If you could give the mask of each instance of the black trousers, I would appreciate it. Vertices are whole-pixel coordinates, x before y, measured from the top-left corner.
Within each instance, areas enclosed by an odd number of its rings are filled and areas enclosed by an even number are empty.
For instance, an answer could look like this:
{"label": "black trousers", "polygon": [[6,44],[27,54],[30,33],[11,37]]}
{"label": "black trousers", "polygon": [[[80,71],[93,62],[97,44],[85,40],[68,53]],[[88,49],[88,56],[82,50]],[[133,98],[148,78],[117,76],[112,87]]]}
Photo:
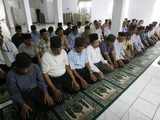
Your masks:
{"label": "black trousers", "polygon": [[66,73],[65,74],[59,77],[51,77],[50,75],[50,79],[51,79],[53,83],[56,87],[57,88],[64,92],[69,91],[67,92],[72,92],[73,91],[72,88],[72,80],[70,76]]}
{"label": "black trousers", "polygon": [[[91,79],[89,78],[91,77],[90,74],[89,70],[87,68],[84,68],[80,69],[76,69],[76,70],[81,77],[87,81],[85,82],[92,83]],[[81,85],[80,80],[77,78],[76,77],[77,82]]]}
{"label": "black trousers", "polygon": [[[0,67],[3,71],[7,74],[10,69],[7,65],[5,65],[1,64]],[[2,85],[6,83],[6,78],[2,79],[0,79],[0,85]],[[4,77],[5,77],[5,76],[4,75]]]}

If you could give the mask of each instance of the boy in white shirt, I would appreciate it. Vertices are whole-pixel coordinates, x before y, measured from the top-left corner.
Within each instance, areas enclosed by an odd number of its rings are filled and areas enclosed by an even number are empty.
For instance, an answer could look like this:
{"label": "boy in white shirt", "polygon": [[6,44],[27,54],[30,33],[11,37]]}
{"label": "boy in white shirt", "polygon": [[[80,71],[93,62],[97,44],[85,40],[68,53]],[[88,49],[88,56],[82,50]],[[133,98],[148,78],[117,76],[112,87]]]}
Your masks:
{"label": "boy in white shirt", "polygon": [[45,80],[53,94],[53,97],[58,100],[58,102],[62,100],[61,95],[62,94],[61,91],[68,90],[66,91],[73,92],[77,91],[80,89],[78,84],[75,79],[75,78],[72,73],[72,72],[69,67],[68,59],[67,54],[61,47],[62,47],[60,38],[58,37],[54,37],[52,38],[51,39],[51,51],[45,53],[42,58],[42,69],[44,77]]}
{"label": "boy in white shirt", "polygon": [[119,32],[118,35],[118,37],[114,44],[114,47],[116,55],[116,59],[118,66],[119,67],[123,67],[125,63],[126,64],[129,62],[126,52],[124,48],[124,41],[126,38],[126,34],[123,32]]}
{"label": "boy in white shirt", "polygon": [[91,67],[91,70],[100,74],[101,76],[103,72],[104,73],[114,70],[112,69],[114,69],[113,66],[108,63],[108,61],[104,60],[104,59],[101,53],[99,45],[98,35],[95,33],[93,33],[89,35],[90,43],[90,44],[87,48],[87,52],[89,63]]}
{"label": "boy in white shirt", "polygon": [[74,50],[73,48],[68,54],[69,61],[71,69],[72,69],[73,73],[76,78],[77,81],[83,90],[84,89],[87,87],[87,83],[95,83],[97,80],[97,78],[94,73],[91,69],[90,65],[89,64],[88,58],[85,47],[85,39],[80,37],[78,38],[76,38]]}
{"label": "boy in white shirt", "polygon": [[133,42],[133,46],[135,51],[135,54],[140,54],[144,52],[145,48],[141,40],[139,33],[137,29],[136,28],[132,36],[131,37],[131,41]]}

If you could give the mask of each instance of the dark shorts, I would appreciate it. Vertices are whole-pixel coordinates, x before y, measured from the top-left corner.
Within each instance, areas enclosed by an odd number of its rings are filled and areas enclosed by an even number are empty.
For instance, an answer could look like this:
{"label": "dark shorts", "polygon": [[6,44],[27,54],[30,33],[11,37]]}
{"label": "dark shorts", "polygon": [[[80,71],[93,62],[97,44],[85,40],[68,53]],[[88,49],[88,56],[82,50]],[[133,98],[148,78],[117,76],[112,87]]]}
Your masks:
{"label": "dark shorts", "polygon": [[[0,68],[7,74],[10,69],[10,68],[5,65],[0,65]],[[5,79],[0,79],[0,85],[2,85],[6,83],[6,79],[4,78]]]}
{"label": "dark shorts", "polygon": [[[91,83],[92,82],[90,78],[90,73],[88,69],[87,68],[84,68],[80,69],[76,69],[76,70],[81,77],[87,81],[85,82]],[[81,85],[80,81],[77,77],[76,79],[79,84],[80,85]]]}
{"label": "dark shorts", "polygon": [[[43,98],[44,100],[44,94],[41,89],[39,89],[38,87],[33,89],[29,92],[20,93],[23,95],[23,98],[26,104],[30,106],[32,109],[32,111],[29,115],[27,119],[28,120],[30,120],[35,119],[43,113],[47,113],[48,111],[52,109],[53,106],[49,106],[45,104],[44,103]],[[21,107],[20,105],[17,105],[17,109],[20,113]]]}
{"label": "dark shorts", "polygon": [[50,78],[55,86],[57,88],[65,92],[67,90],[68,91],[72,91],[72,80],[70,76],[66,73],[65,74],[59,77],[50,77]]}
{"label": "dark shorts", "polygon": [[101,72],[106,73],[111,72],[111,71],[106,65],[101,62],[94,64]]}

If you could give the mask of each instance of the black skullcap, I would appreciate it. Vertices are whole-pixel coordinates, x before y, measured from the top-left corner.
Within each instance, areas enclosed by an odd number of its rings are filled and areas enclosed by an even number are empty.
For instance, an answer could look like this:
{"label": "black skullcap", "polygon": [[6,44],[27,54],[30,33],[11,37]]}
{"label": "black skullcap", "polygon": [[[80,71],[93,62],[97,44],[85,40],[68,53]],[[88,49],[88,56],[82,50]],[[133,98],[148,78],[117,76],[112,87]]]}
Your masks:
{"label": "black skullcap", "polygon": [[32,38],[31,34],[30,33],[27,33],[23,34],[24,41],[25,40],[27,40]]}
{"label": "black skullcap", "polygon": [[15,27],[15,31],[21,31],[22,29],[20,25],[16,25]]}
{"label": "black skullcap", "polygon": [[109,42],[114,42],[116,38],[116,36],[112,34],[108,35],[108,36],[104,38],[106,42],[111,41]]}
{"label": "black skullcap", "polygon": [[51,46],[50,44],[51,48],[61,48],[61,40],[58,36],[54,36],[53,38],[52,36],[50,43],[51,41]]}
{"label": "black skullcap", "polygon": [[31,60],[30,56],[25,53],[20,53],[18,54],[17,54],[15,62],[15,66],[18,68],[27,68],[32,64],[32,60]]}
{"label": "black skullcap", "polygon": [[35,25],[31,25],[31,30],[34,31],[36,30],[36,26]]}
{"label": "black skullcap", "polygon": [[126,36],[126,33],[124,32],[120,32],[119,31],[118,36]]}
{"label": "black skullcap", "polygon": [[48,31],[44,28],[40,30],[40,34],[44,34],[42,33],[46,32]]}
{"label": "black skullcap", "polygon": [[77,37],[75,40],[75,48],[78,47],[85,47],[86,44],[85,39],[86,38],[81,37]]}
{"label": "black skullcap", "polygon": [[72,31],[78,30],[77,24],[76,26],[75,24],[72,28]]}
{"label": "black skullcap", "polygon": [[89,35],[89,39],[91,43],[97,40],[98,40],[98,34],[97,33],[93,33]]}

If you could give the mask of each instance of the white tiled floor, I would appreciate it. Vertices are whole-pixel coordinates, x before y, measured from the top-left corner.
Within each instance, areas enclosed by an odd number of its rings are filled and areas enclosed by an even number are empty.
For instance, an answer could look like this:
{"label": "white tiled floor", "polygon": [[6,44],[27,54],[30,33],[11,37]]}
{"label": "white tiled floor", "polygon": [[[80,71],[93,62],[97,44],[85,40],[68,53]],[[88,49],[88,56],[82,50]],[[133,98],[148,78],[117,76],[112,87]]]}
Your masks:
{"label": "white tiled floor", "polygon": [[128,89],[105,111],[97,120],[160,120],[160,66],[156,64],[160,59],[160,57],[154,61],[154,62],[137,80],[136,82],[131,85]]}

